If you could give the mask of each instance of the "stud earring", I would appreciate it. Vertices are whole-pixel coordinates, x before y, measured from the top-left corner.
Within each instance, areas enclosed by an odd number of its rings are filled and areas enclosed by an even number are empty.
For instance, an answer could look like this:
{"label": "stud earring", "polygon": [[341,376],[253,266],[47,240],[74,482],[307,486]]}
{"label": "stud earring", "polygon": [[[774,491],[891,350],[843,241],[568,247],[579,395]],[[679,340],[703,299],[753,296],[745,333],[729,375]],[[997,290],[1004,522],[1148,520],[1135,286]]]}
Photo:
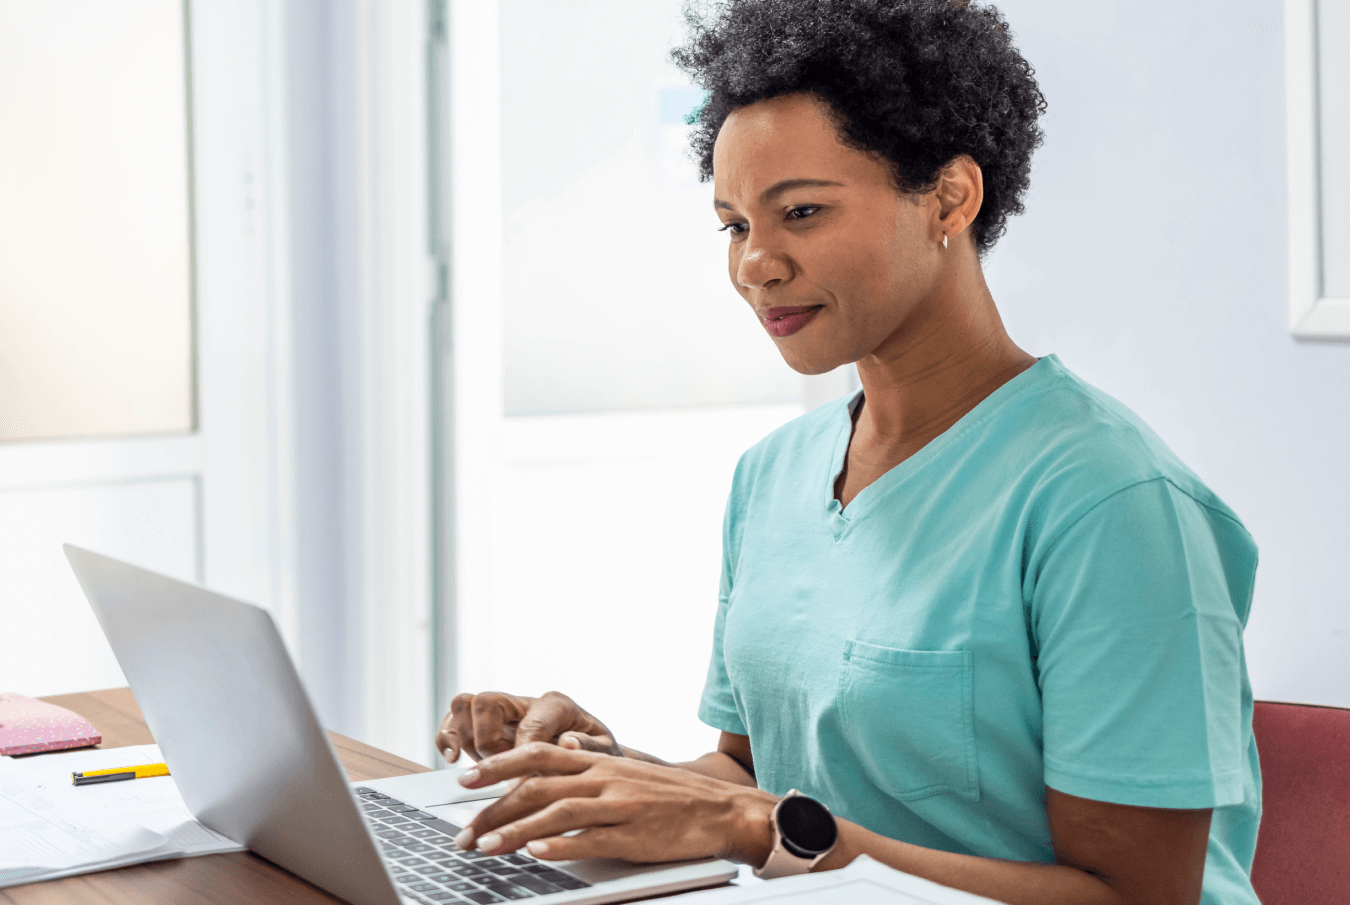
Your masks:
{"label": "stud earring", "polygon": [[948,248],[948,240],[947,235],[948,234],[944,233],[942,241],[943,248],[946,249]]}

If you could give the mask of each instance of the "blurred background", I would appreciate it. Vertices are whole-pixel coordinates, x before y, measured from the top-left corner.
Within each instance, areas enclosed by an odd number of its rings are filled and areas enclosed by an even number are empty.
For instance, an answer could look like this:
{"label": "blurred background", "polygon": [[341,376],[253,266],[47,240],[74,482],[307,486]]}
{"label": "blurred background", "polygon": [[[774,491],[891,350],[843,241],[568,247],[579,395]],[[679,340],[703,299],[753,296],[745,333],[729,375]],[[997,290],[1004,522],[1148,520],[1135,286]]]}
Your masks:
{"label": "blurred background", "polygon": [[[703,97],[666,59],[683,30],[678,0],[0,0],[0,690],[38,696],[125,683],[59,549],[67,541],[200,582],[271,610],[327,726],[426,763],[437,719],[458,690],[565,691],[610,724],[624,743],[675,759],[701,754],[716,738],[695,719],[716,605],[722,509],[737,456],[775,426],[858,386],[851,367],[808,380],[789,370],[730,285],[711,196],[685,151],[686,119]],[[1002,8],[1050,103],[1026,208],[985,262],[988,279],[1014,340],[1035,355],[1049,354],[1131,407],[1243,518],[1262,550],[1246,650],[1256,697],[1350,706],[1350,207],[1350,2],[1004,0]]]}

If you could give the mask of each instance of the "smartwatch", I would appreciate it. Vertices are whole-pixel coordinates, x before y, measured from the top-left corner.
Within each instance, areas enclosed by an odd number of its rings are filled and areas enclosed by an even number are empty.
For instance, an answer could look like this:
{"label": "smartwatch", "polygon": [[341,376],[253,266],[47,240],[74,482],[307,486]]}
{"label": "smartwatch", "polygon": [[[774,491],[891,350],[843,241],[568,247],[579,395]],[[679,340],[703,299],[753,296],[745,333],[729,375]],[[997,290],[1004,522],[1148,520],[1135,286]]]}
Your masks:
{"label": "smartwatch", "polygon": [[838,839],[838,828],[834,817],[826,806],[794,789],[778,802],[773,811],[770,820],[773,833],[773,847],[764,865],[754,871],[756,877],[767,879],[807,873],[833,849]]}

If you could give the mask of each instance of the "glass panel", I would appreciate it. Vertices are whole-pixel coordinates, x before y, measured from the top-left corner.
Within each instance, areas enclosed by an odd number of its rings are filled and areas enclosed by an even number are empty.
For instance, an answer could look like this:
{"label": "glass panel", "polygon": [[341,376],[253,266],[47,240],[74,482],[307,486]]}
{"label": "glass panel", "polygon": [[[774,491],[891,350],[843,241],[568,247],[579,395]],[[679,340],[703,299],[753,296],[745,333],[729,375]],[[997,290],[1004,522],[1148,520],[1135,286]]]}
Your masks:
{"label": "glass panel", "polygon": [[1350,297],[1350,0],[1321,0],[1318,11],[1318,80],[1320,157],[1322,289],[1324,296],[1341,298]]}
{"label": "glass panel", "polygon": [[668,49],[683,34],[679,0],[589,0],[585,3],[502,0],[500,7],[504,230],[503,304],[506,413],[514,415],[800,402],[803,382],[783,362],[726,275],[726,240],[712,211],[712,185],[698,183],[694,163],[686,157],[684,118],[702,99],[667,60]]}
{"label": "glass panel", "polygon": [[64,0],[60,3],[0,0],[0,441],[190,431],[193,427],[193,381],[188,123],[184,9],[181,0]]}

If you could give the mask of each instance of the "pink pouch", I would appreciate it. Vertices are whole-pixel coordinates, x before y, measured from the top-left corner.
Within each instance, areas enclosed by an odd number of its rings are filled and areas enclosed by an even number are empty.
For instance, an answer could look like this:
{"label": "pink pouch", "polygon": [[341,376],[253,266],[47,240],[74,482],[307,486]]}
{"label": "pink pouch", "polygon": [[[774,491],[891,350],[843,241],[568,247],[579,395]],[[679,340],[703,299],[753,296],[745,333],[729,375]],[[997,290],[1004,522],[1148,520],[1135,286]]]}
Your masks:
{"label": "pink pouch", "polygon": [[101,742],[101,735],[86,719],[62,707],[16,694],[0,694],[0,755],[13,755],[96,745]]}

